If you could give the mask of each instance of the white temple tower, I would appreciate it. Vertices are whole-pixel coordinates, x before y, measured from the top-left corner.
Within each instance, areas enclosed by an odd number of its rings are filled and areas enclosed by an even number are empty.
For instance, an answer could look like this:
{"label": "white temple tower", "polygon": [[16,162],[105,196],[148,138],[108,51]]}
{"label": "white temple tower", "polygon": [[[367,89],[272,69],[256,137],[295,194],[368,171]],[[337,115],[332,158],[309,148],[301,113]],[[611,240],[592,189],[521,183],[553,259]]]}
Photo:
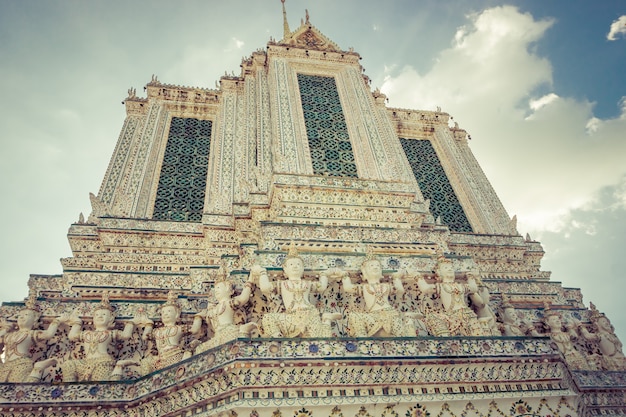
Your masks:
{"label": "white temple tower", "polygon": [[[73,256],[62,260],[62,276],[31,276],[29,302],[3,303],[5,358],[0,370],[0,416],[230,416],[273,417],[524,416],[626,415],[626,362],[606,316],[583,305],[580,290],[564,288],[539,267],[543,252],[540,243],[520,236],[469,148],[466,133],[444,112],[387,108],[385,95],[371,88],[356,51],[342,49],[315,27],[307,16],[294,32],[285,23],[283,39],[270,41],[242,61],[240,75],[223,75],[216,89],[183,87],[164,83],[153,76],[142,98],[131,88],[125,102],[127,112],[113,156],[87,220],[71,225],[68,235]],[[105,356],[118,369],[101,378],[85,371]],[[117,321],[110,327],[99,328],[93,314],[99,310],[112,311]],[[17,371],[41,363],[41,372],[18,382]],[[32,326],[16,319],[23,310],[42,315]],[[80,363],[75,382],[68,379],[68,363]],[[282,269],[289,259],[301,262],[304,271]],[[179,313],[170,327],[164,306],[170,306]],[[381,268],[373,273],[363,266],[372,261]],[[109,340],[99,357],[94,351]],[[153,357],[154,369],[144,366]]]}

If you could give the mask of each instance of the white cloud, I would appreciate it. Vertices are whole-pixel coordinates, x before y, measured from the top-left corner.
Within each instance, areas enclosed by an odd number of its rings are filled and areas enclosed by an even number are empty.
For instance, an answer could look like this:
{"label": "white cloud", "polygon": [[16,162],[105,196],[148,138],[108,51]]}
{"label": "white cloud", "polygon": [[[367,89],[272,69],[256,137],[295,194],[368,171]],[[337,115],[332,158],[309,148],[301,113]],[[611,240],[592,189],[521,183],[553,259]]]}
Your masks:
{"label": "white cloud", "polygon": [[234,42],[235,46],[237,49],[241,49],[244,45],[244,42],[238,39],[233,37],[232,40]]}
{"label": "white cloud", "polygon": [[588,134],[593,134],[598,131],[599,128],[602,122],[600,118],[592,117],[587,123],[586,127]]}
{"label": "white cloud", "polygon": [[537,99],[531,99],[529,102],[529,106],[531,110],[536,111],[556,100],[560,97],[559,96],[553,93],[552,93],[545,95]]}
{"label": "white cloud", "polygon": [[229,42],[227,46],[223,51],[226,52],[232,52],[233,50],[237,50],[242,49],[242,47],[246,44],[242,41],[235,37],[232,37]]}
{"label": "white cloud", "polygon": [[611,24],[609,33],[607,35],[607,39],[611,41],[617,40],[618,36],[626,36],[626,15],[623,15],[616,20]]}
{"label": "white cloud", "polygon": [[[538,40],[545,31],[552,23],[548,21],[535,22],[531,15],[519,13],[515,7],[506,6],[489,9],[480,14],[471,16],[472,25],[463,27],[458,30],[452,47],[441,52],[432,69],[422,77],[412,68],[404,68],[400,74],[389,74],[385,83],[385,89],[390,98],[433,109],[438,105],[448,108],[451,103],[466,104],[471,100],[490,98],[495,99],[494,104],[510,106],[517,105],[519,100],[540,85],[552,83],[550,62],[528,52],[528,45]],[[405,82],[413,86],[413,90],[407,90]]]}
{"label": "white cloud", "polygon": [[571,227],[582,231],[587,235],[594,235],[597,233],[596,226],[592,223],[584,223],[580,221],[576,220],[572,220],[571,223]]}
{"label": "white cloud", "polygon": [[[593,116],[593,103],[557,95],[558,91],[544,92],[552,88],[552,67],[549,60],[533,52],[533,45],[540,41],[553,22],[549,20],[537,20],[511,6],[492,8],[468,17],[470,23],[458,29],[449,48],[440,53],[432,68],[422,75],[412,67],[390,68],[381,90],[389,97],[391,106],[432,110],[439,106],[452,115],[474,138],[470,145],[509,213],[518,215],[520,232],[558,229],[564,226],[562,218],[572,208],[580,207],[594,199],[595,192],[602,187],[615,183],[626,171],[622,159],[626,152],[626,142],[621,139],[626,128],[626,117],[603,120]],[[626,110],[626,98],[619,103]]]}
{"label": "white cloud", "polygon": [[622,120],[626,119],[626,96],[622,96],[618,104],[621,109],[620,119],[622,119]]}
{"label": "white cloud", "polygon": [[623,178],[620,184],[616,186],[613,192],[613,203],[608,208],[612,210],[616,210],[620,209],[622,210],[626,210],[626,178]]}

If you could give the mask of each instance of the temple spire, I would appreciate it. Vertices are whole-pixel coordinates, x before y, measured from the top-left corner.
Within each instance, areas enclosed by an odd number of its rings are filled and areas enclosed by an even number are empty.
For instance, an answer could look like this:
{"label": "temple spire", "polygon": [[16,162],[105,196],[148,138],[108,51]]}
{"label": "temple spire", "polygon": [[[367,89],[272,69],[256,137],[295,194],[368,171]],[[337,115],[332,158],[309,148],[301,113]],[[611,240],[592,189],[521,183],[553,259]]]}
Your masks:
{"label": "temple spire", "polygon": [[284,33],[283,38],[286,39],[288,38],[291,32],[288,24],[285,6],[285,0],[281,0],[282,6],[283,19]]}

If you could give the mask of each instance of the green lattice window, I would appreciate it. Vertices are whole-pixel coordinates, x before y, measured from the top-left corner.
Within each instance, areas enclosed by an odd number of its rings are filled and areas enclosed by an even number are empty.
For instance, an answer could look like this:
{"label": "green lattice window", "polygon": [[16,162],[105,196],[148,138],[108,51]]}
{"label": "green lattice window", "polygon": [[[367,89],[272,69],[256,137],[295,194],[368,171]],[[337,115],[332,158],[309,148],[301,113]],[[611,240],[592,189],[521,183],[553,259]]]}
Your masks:
{"label": "green lattice window", "polygon": [[411,166],[413,172],[425,199],[430,199],[430,211],[435,218],[440,217],[442,222],[448,226],[452,231],[461,232],[472,232],[472,228],[456,195],[447,177],[433,146],[429,140],[417,140],[400,138],[402,146]]}
{"label": "green lattice window", "polygon": [[210,147],[212,122],[207,120],[201,120],[190,118],[177,118],[172,118],[161,170],[153,214],[154,219],[177,221],[200,222],[202,218]]}
{"label": "green lattice window", "polygon": [[340,177],[358,177],[351,143],[348,135],[347,128],[334,77],[326,77],[302,74],[298,74],[298,80],[308,140],[314,173],[318,175],[326,175]]}

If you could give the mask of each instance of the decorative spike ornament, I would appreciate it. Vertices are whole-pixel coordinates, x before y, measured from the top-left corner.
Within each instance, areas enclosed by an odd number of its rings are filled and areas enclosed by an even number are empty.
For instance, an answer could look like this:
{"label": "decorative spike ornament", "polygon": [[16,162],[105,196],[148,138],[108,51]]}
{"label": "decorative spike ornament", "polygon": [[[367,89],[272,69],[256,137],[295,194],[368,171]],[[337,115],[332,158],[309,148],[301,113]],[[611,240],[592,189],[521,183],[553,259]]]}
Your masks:
{"label": "decorative spike ornament", "polygon": [[173,291],[171,289],[168,293],[167,300],[164,304],[161,305],[161,309],[167,306],[172,306],[179,310],[181,309],[180,305],[178,302],[178,297],[176,293]]}
{"label": "decorative spike ornament", "polygon": [[216,283],[220,282],[224,282],[228,281],[228,275],[229,275],[224,267],[225,266],[221,266],[216,273],[214,282]]}
{"label": "decorative spike ornament", "polygon": [[110,292],[107,291],[103,292],[102,297],[100,303],[95,306],[94,311],[101,310],[108,310],[112,312],[114,311],[114,307],[110,304],[109,297],[109,293]]}
{"label": "decorative spike ornament", "polygon": [[283,21],[283,27],[284,33],[283,38],[287,40],[290,36],[291,32],[288,24],[286,11],[285,6],[285,0],[281,0],[282,5]]}
{"label": "decorative spike ornament", "polygon": [[31,293],[28,298],[25,302],[25,307],[24,309],[30,310],[35,312],[39,314],[40,310],[36,303],[37,297],[35,293]]}
{"label": "decorative spike ornament", "polygon": [[288,250],[287,256],[285,257],[285,261],[288,259],[297,258],[303,260],[299,253],[294,241],[291,241]]}
{"label": "decorative spike ornament", "polygon": [[365,263],[371,261],[377,260],[377,259],[374,252],[372,247],[371,246],[367,246],[366,249],[366,255],[363,261],[363,263]]}

